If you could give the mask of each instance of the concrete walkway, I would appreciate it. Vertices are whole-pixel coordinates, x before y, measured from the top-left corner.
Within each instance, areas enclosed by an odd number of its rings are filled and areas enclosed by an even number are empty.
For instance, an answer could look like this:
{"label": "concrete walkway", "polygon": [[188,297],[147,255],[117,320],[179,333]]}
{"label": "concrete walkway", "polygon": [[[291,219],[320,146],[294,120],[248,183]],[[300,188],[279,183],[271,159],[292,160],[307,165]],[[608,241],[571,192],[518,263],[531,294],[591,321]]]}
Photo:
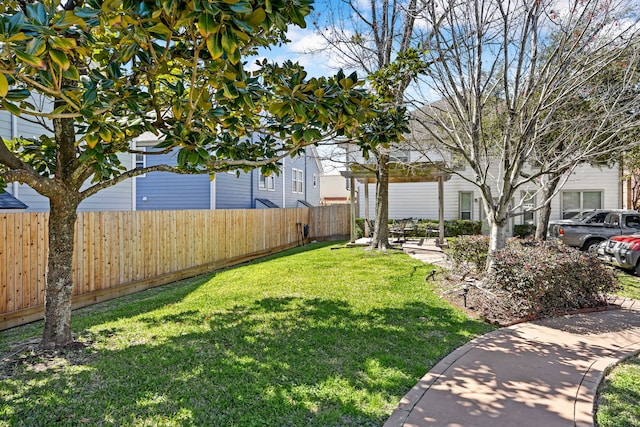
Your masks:
{"label": "concrete walkway", "polygon": [[[607,368],[628,357],[640,352],[640,302],[619,300],[623,309],[575,315],[524,323],[500,329],[482,336],[462,346],[447,356],[425,375],[403,399],[387,421],[385,427],[408,426],[468,427],[593,426],[594,401],[597,389]],[[428,262],[447,262],[436,246],[412,248],[410,243],[403,249],[411,255]]]}

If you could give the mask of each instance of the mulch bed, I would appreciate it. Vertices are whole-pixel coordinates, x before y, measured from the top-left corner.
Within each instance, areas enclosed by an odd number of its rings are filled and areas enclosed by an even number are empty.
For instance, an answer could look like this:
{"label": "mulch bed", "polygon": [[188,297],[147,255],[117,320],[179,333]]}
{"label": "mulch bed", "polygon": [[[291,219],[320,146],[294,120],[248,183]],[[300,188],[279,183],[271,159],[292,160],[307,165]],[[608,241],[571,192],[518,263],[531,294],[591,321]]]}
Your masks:
{"label": "mulch bed", "polygon": [[[620,309],[620,305],[607,302],[600,306],[571,310],[558,309],[551,313],[536,313],[523,317],[515,315],[507,309],[502,309],[494,302],[488,301],[483,292],[474,285],[478,278],[453,276],[445,272],[441,277],[432,282],[438,289],[442,298],[447,300],[451,304],[466,312],[471,318],[480,319],[491,324],[502,327],[509,326],[524,322],[575,314],[597,312]],[[467,292],[463,292],[463,283],[465,288]]]}

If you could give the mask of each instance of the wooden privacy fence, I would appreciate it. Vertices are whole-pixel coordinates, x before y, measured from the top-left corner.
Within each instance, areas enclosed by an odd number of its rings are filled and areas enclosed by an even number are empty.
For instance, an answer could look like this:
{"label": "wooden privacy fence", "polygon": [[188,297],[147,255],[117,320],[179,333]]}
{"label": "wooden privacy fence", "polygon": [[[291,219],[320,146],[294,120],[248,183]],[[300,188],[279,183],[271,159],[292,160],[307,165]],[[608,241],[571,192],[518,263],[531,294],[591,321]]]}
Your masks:
{"label": "wooden privacy fence", "polygon": [[[346,237],[349,233],[349,205],[334,205],[314,208],[234,210],[80,212],[76,225],[74,264],[74,309],[83,306],[199,274],[282,250],[302,243],[300,232],[305,224],[309,224],[307,241]],[[48,243],[48,213],[0,213],[0,330],[41,318],[43,314]]]}

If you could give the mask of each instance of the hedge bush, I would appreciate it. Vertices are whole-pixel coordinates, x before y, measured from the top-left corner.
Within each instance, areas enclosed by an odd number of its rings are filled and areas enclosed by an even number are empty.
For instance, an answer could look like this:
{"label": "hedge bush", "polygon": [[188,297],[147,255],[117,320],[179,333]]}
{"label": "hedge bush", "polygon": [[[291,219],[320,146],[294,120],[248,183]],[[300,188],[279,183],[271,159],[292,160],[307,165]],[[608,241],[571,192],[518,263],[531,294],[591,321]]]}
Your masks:
{"label": "hedge bush", "polygon": [[525,238],[530,237],[535,235],[536,227],[535,225],[527,224],[522,224],[520,225],[515,225],[513,234],[515,238],[516,237]]}
{"label": "hedge bush", "polygon": [[486,266],[487,256],[489,248],[489,237],[480,235],[463,235],[450,240],[446,252],[457,268],[467,265],[471,265],[479,272],[485,271]]}
{"label": "hedge bush", "polygon": [[553,315],[559,312],[606,305],[606,295],[619,289],[617,279],[613,271],[601,263],[594,257],[556,242],[543,242],[514,239],[508,243],[507,247],[497,252],[494,259],[493,267],[488,275],[486,284],[498,300],[502,299],[500,306],[509,307],[512,316],[523,318],[529,316],[540,317]]}
{"label": "hedge bush", "polygon": [[483,317],[503,323],[509,323],[519,319],[545,317],[573,310],[597,307],[606,305],[606,295],[614,292],[619,289],[617,278],[612,269],[602,264],[594,257],[556,242],[542,242],[515,238],[507,240],[507,246],[496,253],[491,271],[487,275],[485,271],[490,239],[486,236],[461,236],[450,240],[447,252],[454,264],[454,269],[458,276],[466,276],[470,267],[475,270],[477,281],[469,290],[468,299],[471,305]]}
{"label": "hedge bush", "polygon": [[445,221],[445,228],[447,237],[453,237],[465,235],[479,235],[482,231],[482,225],[481,221],[471,220],[461,220],[458,219],[454,220]]}
{"label": "hedge bush", "polygon": [[[480,234],[482,225],[480,221],[468,220],[454,220],[445,220],[445,237],[454,237],[464,235],[473,235]],[[427,237],[427,229],[436,230],[439,228],[439,224],[438,220],[426,219],[416,219],[416,229],[407,235],[411,237]],[[356,218],[356,233],[358,238],[363,237],[364,235],[364,218]],[[394,220],[389,220],[389,224],[393,224]]]}

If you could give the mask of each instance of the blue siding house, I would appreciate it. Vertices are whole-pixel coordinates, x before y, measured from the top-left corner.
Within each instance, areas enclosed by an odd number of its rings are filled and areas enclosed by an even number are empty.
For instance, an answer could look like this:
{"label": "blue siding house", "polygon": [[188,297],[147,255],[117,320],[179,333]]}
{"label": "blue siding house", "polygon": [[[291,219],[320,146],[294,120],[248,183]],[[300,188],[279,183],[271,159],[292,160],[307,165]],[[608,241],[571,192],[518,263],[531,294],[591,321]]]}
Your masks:
{"label": "blue siding house", "polygon": [[[213,209],[289,208],[320,205],[320,176],[322,168],[315,146],[306,147],[305,153],[293,158],[284,158],[278,175],[263,176],[258,169],[238,174],[234,172],[216,174],[212,181],[208,175],[183,175],[166,172],[153,172],[135,178],[135,210]],[[162,164],[176,164],[177,153],[170,153],[155,155],[137,155],[136,165],[140,167]],[[151,138],[146,141],[143,136],[136,141],[136,148],[151,151],[158,140]]]}
{"label": "blue siding house", "polygon": [[[303,155],[283,160],[280,174],[264,177],[258,169],[247,173],[218,173],[212,181],[208,175],[182,175],[165,172],[154,172],[128,180],[103,190],[82,202],[79,207],[79,211],[219,209],[249,209],[254,208],[320,206],[320,182],[321,166],[315,147],[308,147]],[[3,201],[6,206],[22,202],[26,207],[25,212],[49,211],[49,201],[27,185],[15,183],[8,183]],[[44,131],[40,126],[4,111],[0,111],[0,136],[7,139],[18,137],[37,137]],[[139,155],[121,154],[122,165],[129,168],[165,164],[176,164],[176,152],[159,155]],[[151,133],[140,136],[134,143],[137,149],[151,151],[157,142],[156,137]]]}

